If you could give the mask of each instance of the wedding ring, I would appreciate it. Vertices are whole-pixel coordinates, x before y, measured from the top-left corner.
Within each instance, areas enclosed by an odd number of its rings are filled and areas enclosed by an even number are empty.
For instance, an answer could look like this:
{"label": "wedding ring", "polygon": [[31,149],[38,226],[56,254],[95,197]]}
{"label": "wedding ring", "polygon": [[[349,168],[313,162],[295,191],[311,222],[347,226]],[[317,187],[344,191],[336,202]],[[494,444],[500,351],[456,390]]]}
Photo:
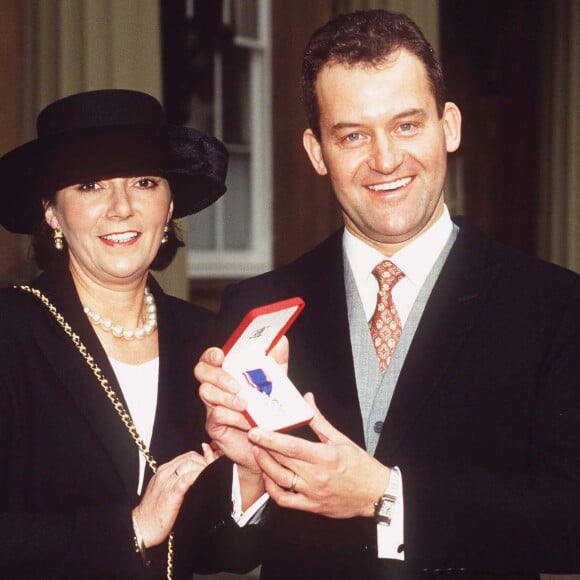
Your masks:
{"label": "wedding ring", "polygon": [[297,493],[296,485],[298,480],[298,474],[295,472],[294,471],[292,482],[290,487],[289,490],[292,493]]}

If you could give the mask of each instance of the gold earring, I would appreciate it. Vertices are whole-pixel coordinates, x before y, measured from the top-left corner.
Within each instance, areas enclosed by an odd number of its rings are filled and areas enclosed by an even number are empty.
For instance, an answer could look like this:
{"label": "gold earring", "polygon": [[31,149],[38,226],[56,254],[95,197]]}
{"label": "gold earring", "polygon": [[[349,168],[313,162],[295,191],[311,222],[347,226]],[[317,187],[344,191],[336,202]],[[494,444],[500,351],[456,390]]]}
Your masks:
{"label": "gold earring", "polygon": [[169,230],[169,229],[168,225],[166,225],[163,230],[163,236],[161,240],[161,244],[163,245],[166,244],[169,240],[168,234]]}
{"label": "gold earring", "polygon": [[53,239],[55,248],[59,251],[63,250],[63,240],[64,238],[63,233],[61,229],[57,227],[57,228],[54,229],[53,235]]}

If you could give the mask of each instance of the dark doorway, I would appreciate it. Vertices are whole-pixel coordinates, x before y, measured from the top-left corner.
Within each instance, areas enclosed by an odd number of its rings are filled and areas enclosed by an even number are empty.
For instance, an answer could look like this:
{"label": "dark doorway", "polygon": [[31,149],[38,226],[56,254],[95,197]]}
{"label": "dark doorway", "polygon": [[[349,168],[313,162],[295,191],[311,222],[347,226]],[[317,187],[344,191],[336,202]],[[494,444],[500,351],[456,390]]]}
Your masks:
{"label": "dark doorway", "polygon": [[448,98],[459,105],[463,116],[463,137],[460,152],[464,166],[465,214],[494,238],[519,247],[534,254],[537,247],[537,216],[539,184],[539,149],[543,2],[531,2],[527,0],[487,0],[483,2],[464,0],[442,0],[440,4],[442,57],[448,85]]}

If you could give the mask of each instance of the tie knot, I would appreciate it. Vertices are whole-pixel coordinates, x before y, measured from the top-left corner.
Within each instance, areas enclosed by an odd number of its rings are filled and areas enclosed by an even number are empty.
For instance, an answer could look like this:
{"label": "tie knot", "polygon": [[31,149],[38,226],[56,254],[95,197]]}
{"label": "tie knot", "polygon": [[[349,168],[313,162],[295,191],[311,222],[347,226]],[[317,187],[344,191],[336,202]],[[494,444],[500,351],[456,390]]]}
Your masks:
{"label": "tie knot", "polygon": [[389,260],[383,260],[373,269],[372,273],[378,281],[380,290],[385,288],[390,289],[405,275],[394,263]]}

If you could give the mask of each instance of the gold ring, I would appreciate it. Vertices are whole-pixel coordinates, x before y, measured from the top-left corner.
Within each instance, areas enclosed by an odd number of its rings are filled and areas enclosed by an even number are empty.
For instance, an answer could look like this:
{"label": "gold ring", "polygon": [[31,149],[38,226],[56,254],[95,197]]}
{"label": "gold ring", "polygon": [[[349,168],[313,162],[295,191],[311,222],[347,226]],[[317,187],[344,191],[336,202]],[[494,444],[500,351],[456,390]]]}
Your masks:
{"label": "gold ring", "polygon": [[289,490],[292,493],[297,493],[296,485],[298,480],[298,474],[295,472],[294,471],[292,482],[290,487]]}

